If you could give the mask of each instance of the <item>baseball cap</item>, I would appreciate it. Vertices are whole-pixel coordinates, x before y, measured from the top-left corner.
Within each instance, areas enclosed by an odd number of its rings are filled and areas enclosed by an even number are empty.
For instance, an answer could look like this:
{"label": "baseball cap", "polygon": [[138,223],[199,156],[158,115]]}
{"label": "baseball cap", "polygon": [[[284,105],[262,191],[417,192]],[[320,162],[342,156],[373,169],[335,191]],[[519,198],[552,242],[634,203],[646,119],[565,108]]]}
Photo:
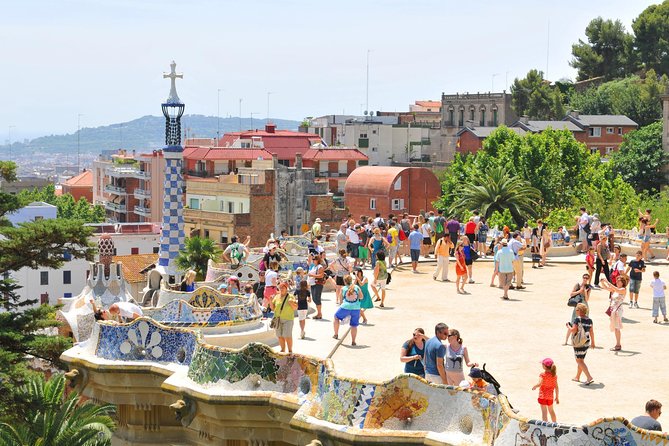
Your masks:
{"label": "baseball cap", "polygon": [[470,370],[469,375],[472,378],[478,379],[482,379],[483,377],[481,369],[475,367]]}
{"label": "baseball cap", "polygon": [[541,362],[542,365],[549,368],[553,366],[554,365],[554,361],[550,358],[544,358]]}

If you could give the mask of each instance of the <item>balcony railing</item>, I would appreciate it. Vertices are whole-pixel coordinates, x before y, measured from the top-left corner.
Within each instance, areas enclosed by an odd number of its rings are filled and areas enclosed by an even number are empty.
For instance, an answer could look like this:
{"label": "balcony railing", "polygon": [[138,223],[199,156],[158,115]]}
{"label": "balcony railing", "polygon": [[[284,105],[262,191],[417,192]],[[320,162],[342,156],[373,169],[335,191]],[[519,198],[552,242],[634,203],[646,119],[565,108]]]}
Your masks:
{"label": "balcony railing", "polygon": [[118,195],[126,195],[127,193],[126,189],[125,187],[121,187],[108,184],[109,185],[105,185],[105,192],[106,192]]}
{"label": "balcony railing", "polygon": [[118,166],[114,166],[106,168],[105,171],[108,175],[119,178],[129,178],[150,179],[150,172],[141,170],[136,167],[132,166],[116,165]]}
{"label": "balcony railing", "polygon": [[106,202],[105,203],[105,208],[112,211],[121,213],[125,213],[127,212],[125,204],[119,204],[108,201]]}
{"label": "balcony railing", "polygon": [[150,217],[151,215],[151,211],[149,207],[142,206],[136,205],[134,208],[134,213],[141,216]]}
{"label": "balcony railing", "polygon": [[146,199],[151,198],[151,195],[150,191],[142,189],[137,188],[134,190],[134,194],[135,198],[140,199]]}

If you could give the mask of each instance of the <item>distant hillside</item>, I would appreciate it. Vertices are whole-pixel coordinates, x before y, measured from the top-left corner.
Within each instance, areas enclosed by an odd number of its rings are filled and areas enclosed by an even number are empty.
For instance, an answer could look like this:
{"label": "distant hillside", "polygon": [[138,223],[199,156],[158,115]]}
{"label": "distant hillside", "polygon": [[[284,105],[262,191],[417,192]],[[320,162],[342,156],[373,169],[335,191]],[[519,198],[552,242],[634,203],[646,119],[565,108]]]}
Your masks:
{"label": "distant hillside", "polygon": [[[145,116],[128,122],[92,128],[82,128],[80,134],[80,144],[81,152],[98,153],[102,150],[123,148],[132,149],[152,149],[162,147],[164,142],[165,117]],[[27,144],[17,143],[12,143],[12,150],[17,152],[21,149],[28,149],[58,153],[70,152],[77,149],[77,132],[71,134],[43,136],[32,140]],[[187,132],[189,137],[215,137],[217,130],[217,118],[212,116],[194,115],[183,115],[182,120],[182,132]],[[239,118],[220,118],[220,134],[239,130],[240,124]],[[279,129],[297,130],[300,121],[277,119],[272,119]],[[250,118],[241,118],[241,129],[250,129],[252,125]],[[253,128],[263,128],[265,121],[260,119],[253,119]]]}

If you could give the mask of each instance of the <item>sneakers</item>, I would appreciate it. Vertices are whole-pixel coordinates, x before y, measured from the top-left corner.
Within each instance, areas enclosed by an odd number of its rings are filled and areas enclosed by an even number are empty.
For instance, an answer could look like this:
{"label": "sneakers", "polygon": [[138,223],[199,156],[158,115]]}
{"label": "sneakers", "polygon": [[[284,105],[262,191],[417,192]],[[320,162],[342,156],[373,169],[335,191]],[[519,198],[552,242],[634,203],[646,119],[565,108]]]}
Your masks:
{"label": "sneakers", "polygon": [[300,339],[305,339],[305,331],[301,331]]}
{"label": "sneakers", "polygon": [[635,300],[634,304],[635,308],[639,309],[638,301],[637,303]]}
{"label": "sneakers", "polygon": [[476,282],[472,279],[471,279],[467,282],[471,284],[475,283]]}
{"label": "sneakers", "polygon": [[629,308],[634,308],[634,303],[635,302],[631,301],[629,303]]}

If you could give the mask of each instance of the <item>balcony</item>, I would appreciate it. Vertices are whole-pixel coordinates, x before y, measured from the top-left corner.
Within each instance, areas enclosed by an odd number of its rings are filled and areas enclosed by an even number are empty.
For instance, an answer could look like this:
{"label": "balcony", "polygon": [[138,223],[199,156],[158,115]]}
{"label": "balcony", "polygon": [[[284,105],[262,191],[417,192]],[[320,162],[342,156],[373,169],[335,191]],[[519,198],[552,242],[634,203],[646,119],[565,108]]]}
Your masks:
{"label": "balcony", "polygon": [[105,169],[106,174],[113,177],[120,178],[129,178],[150,179],[150,172],[141,170],[135,166],[129,165],[116,165]]}
{"label": "balcony", "polygon": [[104,187],[105,192],[118,195],[127,195],[127,192],[125,187],[121,187],[108,184],[109,185],[105,185],[105,189]]}
{"label": "balcony", "polygon": [[146,217],[151,217],[151,211],[149,207],[142,206],[136,205],[134,208],[134,213],[141,216]]}
{"label": "balcony", "polygon": [[112,202],[108,201],[104,204],[106,209],[114,212],[123,213],[127,213],[126,206],[125,204],[119,204]]}
{"label": "balcony", "polygon": [[150,199],[151,195],[150,191],[142,189],[137,188],[134,190],[134,194],[135,198],[140,199]]}

